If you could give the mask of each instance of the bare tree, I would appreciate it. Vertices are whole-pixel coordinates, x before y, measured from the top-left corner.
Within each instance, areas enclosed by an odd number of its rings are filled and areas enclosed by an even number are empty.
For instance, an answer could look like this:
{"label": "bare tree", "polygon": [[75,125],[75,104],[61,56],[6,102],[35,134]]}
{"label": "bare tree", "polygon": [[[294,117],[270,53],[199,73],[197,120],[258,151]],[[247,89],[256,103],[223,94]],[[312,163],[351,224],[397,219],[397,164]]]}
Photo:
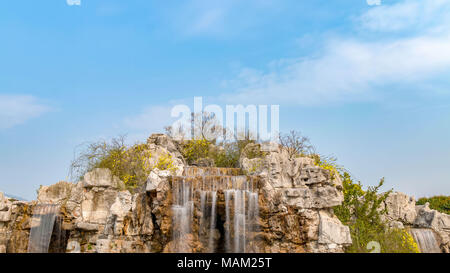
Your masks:
{"label": "bare tree", "polygon": [[209,141],[214,143],[216,139],[222,136],[223,138],[224,130],[222,125],[214,113],[204,112],[199,113],[191,113],[191,122],[193,129],[193,136],[194,138],[198,136]]}
{"label": "bare tree", "polygon": [[310,142],[309,138],[303,136],[300,132],[292,130],[287,134],[280,134],[280,137],[279,137],[281,145],[286,148],[290,157],[294,157],[298,155],[308,155],[314,152],[314,146],[311,145]]}

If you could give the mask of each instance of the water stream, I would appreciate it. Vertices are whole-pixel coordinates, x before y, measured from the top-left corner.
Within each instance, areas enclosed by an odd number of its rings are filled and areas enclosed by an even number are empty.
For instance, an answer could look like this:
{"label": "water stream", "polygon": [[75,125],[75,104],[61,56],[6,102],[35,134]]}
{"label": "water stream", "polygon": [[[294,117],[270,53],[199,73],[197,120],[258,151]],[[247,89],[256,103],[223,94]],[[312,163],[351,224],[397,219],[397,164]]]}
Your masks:
{"label": "water stream", "polygon": [[59,206],[51,204],[39,204],[34,208],[31,223],[31,227],[29,240],[28,247],[28,253],[48,253],[50,243],[55,223],[56,216],[59,211]]}
{"label": "water stream", "polygon": [[257,221],[259,213],[257,180],[246,176],[238,175],[236,169],[210,168],[186,168],[184,176],[172,178],[173,201],[173,241],[176,246],[173,252],[189,252],[189,240],[196,239],[192,231],[199,229],[195,234],[199,241],[203,243],[205,252],[215,252],[222,251],[239,253],[248,251],[247,247],[252,238],[251,234],[257,231]]}
{"label": "water stream", "polygon": [[419,247],[421,253],[440,253],[442,252],[437,241],[435,233],[431,229],[417,228],[412,228],[410,231],[413,237],[417,243]]}

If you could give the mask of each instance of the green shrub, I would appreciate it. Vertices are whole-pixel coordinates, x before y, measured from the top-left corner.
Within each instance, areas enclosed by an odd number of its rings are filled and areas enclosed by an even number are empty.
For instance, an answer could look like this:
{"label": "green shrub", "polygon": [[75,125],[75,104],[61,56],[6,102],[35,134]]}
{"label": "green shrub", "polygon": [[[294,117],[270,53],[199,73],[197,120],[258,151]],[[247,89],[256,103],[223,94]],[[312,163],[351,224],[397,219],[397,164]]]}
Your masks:
{"label": "green shrub", "polygon": [[205,139],[196,139],[192,140],[188,140],[183,142],[182,145],[182,154],[183,156],[186,160],[188,164],[191,164],[197,160],[201,158],[207,158],[210,152],[210,147],[212,143]]}
{"label": "green shrub", "polygon": [[345,174],[345,171],[343,167],[337,164],[337,159],[334,157],[327,157],[316,154],[312,154],[310,155],[314,160],[314,164],[324,169],[329,171],[330,174],[332,179],[335,179],[335,176],[339,175],[344,172]]}
{"label": "green shrub", "polygon": [[382,220],[381,216],[387,213],[386,208],[382,209],[381,205],[387,197],[393,191],[389,191],[383,194],[378,194],[379,189],[384,185],[384,179],[381,179],[378,185],[374,187],[370,187],[365,191],[363,190],[360,182],[355,183],[347,172],[342,173],[344,201],[341,205],[334,208],[335,213],[342,223],[349,226],[353,244],[345,250],[350,253],[366,253],[371,251],[367,248],[370,242],[375,242],[379,243],[381,253],[414,253],[418,252],[418,246],[406,230],[391,228]]}
{"label": "green shrub", "polygon": [[145,182],[151,170],[148,159],[152,156],[146,144],[138,144],[128,147],[124,144],[124,137],[121,138],[113,138],[110,142],[102,141],[88,144],[86,148],[78,154],[78,155],[71,165],[70,171],[72,179],[81,179],[85,173],[89,172],[96,168],[106,168],[111,170],[112,174],[122,180],[128,190],[132,191],[138,186]]}
{"label": "green shrub", "polygon": [[417,201],[417,205],[424,205],[428,202],[430,204],[430,208],[438,211],[443,213],[450,214],[450,196],[433,196],[435,197],[427,198],[421,198]]}

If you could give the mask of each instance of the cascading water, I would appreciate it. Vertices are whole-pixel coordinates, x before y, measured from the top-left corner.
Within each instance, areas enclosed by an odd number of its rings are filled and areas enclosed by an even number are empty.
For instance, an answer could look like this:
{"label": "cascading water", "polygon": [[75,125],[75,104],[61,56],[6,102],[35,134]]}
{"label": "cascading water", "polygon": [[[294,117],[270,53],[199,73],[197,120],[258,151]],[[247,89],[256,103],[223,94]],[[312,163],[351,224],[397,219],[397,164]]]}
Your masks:
{"label": "cascading water", "polygon": [[412,228],[410,231],[413,237],[417,243],[419,247],[421,253],[441,253],[442,251],[440,248],[433,230],[429,229],[417,228]]}
{"label": "cascading water", "polygon": [[31,223],[31,227],[29,240],[28,247],[28,253],[48,253],[50,243],[57,214],[59,211],[59,206],[51,204],[39,204],[34,208]]}
{"label": "cascading water", "polygon": [[210,222],[209,237],[209,241],[208,245],[209,249],[210,252],[214,252],[215,247],[214,244],[214,240],[216,225],[216,209],[217,193],[216,191],[212,191],[211,193],[210,191],[211,197],[211,209]]}
{"label": "cascading water", "polygon": [[188,252],[189,248],[187,244],[186,236],[190,233],[190,229],[192,220],[193,208],[193,202],[192,197],[193,193],[192,188],[192,184],[187,184],[184,179],[179,183],[174,183],[173,194],[174,197],[173,202],[173,206],[172,208],[174,217],[173,218],[173,239],[176,244],[175,251],[178,252]]}
{"label": "cascading water", "polygon": [[185,170],[185,176],[172,178],[173,202],[173,236],[174,252],[190,252],[188,240],[199,240],[204,246],[204,251],[213,252],[221,251],[232,252],[246,252],[248,243],[253,240],[251,234],[257,231],[257,225],[259,213],[257,180],[246,176],[238,175],[238,169],[212,168],[200,168],[190,167]]}

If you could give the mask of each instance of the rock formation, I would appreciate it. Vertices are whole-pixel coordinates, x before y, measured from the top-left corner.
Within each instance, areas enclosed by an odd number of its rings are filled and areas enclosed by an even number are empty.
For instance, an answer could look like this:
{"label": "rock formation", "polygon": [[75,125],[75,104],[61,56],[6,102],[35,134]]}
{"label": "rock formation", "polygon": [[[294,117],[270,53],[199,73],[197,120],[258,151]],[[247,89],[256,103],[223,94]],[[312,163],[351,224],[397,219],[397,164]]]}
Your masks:
{"label": "rock formation", "polygon": [[[112,253],[163,252],[181,251],[186,252],[222,252],[226,251],[265,252],[343,252],[344,248],[351,243],[349,228],[345,226],[334,216],[332,208],[343,202],[342,183],[338,177],[315,165],[311,158],[301,157],[290,158],[286,151],[276,144],[262,144],[257,147],[263,154],[257,158],[248,158],[244,152],[240,158],[242,169],[204,168],[187,166],[179,150],[178,144],[165,135],[155,134],[150,137],[147,142],[152,155],[149,162],[154,166],[159,155],[170,154],[176,168],[174,172],[155,169],[150,173],[146,184],[132,193],[125,189],[124,184],[107,169],[95,169],[88,173],[77,183],[62,182],[49,186],[40,187],[36,201],[28,202],[15,201],[0,194],[0,252],[27,252],[34,210],[40,204],[50,204],[59,206],[59,213],[51,235],[49,252],[108,252]],[[421,224],[447,229],[447,219],[430,217],[425,211]],[[398,221],[412,221],[411,211],[402,212],[401,207],[391,216]],[[400,204],[398,200],[394,200],[394,204]]]}
{"label": "rock formation", "polygon": [[[409,229],[414,238],[417,242],[422,253],[423,252],[441,252],[450,253],[450,215],[449,215],[430,209],[428,204],[421,206],[416,206],[416,202],[414,198],[410,197],[403,193],[397,192],[392,192],[383,203],[387,211],[386,219],[391,227],[405,228]],[[438,247],[433,247],[435,245]]]}

